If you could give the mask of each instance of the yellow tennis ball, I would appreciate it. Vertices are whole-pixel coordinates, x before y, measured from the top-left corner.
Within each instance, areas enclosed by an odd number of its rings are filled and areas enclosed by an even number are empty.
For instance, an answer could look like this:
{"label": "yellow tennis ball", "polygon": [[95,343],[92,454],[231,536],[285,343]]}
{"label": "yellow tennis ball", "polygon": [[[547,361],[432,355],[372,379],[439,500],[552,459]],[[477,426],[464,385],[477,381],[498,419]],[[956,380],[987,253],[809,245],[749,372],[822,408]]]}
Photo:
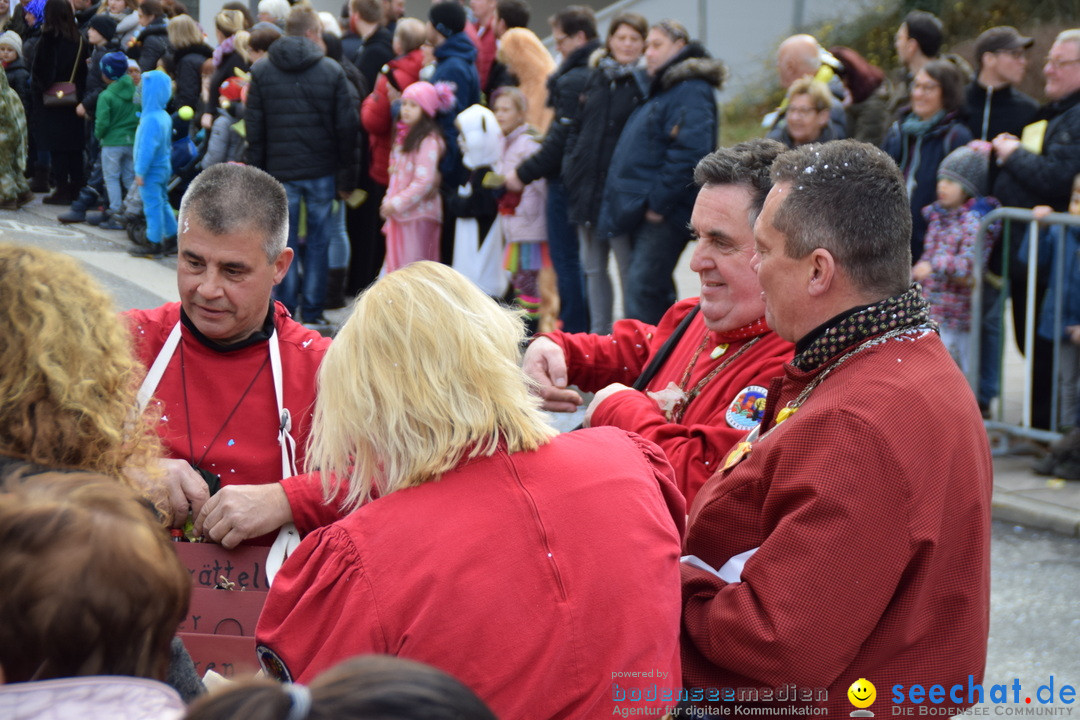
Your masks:
{"label": "yellow tennis ball", "polygon": [[186,121],[191,120],[194,116],[194,111],[192,107],[188,106],[182,106],[178,111],[178,115],[181,119]]}

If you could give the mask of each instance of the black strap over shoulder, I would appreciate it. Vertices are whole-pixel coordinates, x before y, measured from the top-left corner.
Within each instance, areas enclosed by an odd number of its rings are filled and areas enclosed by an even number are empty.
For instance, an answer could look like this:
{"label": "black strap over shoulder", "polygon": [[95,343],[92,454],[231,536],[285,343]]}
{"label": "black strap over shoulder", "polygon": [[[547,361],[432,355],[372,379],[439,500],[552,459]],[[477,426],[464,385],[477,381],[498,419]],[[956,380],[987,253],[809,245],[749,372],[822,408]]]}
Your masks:
{"label": "black strap over shoulder", "polygon": [[694,307],[683,319],[672,334],[666,340],[653,358],[632,385],[635,390],[644,390],[659,370],[683,335],[694,318],[700,310],[700,304]]}

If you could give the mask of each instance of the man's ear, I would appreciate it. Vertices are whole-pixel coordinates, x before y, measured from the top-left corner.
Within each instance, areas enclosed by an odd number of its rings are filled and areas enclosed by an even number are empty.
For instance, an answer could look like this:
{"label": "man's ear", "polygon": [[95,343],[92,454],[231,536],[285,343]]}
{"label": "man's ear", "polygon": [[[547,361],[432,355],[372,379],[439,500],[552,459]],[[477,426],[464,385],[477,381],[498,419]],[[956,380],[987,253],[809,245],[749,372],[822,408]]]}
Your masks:
{"label": "man's ear", "polygon": [[286,247],[279,255],[273,263],[275,267],[274,272],[274,285],[278,284],[283,280],[294,257],[294,249]]}
{"label": "man's ear", "polygon": [[810,275],[808,282],[808,293],[812,296],[822,296],[828,292],[836,278],[837,267],[835,259],[829,250],[822,248],[816,248],[810,255],[809,269]]}

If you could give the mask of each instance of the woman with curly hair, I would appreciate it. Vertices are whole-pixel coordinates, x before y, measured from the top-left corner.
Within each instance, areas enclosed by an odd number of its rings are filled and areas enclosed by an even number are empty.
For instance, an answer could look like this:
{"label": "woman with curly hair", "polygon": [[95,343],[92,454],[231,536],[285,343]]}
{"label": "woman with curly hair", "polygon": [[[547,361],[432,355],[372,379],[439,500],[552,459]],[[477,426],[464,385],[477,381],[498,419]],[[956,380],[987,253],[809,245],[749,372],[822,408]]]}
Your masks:
{"label": "woman with curly hair", "polygon": [[144,371],[132,353],[130,335],[115,312],[110,298],[72,258],[34,247],[0,244],[0,367],[5,369],[0,375],[0,473],[19,465],[31,465],[41,469],[91,470],[132,484],[125,471],[152,468],[161,447],[147,420],[136,414],[136,396]]}

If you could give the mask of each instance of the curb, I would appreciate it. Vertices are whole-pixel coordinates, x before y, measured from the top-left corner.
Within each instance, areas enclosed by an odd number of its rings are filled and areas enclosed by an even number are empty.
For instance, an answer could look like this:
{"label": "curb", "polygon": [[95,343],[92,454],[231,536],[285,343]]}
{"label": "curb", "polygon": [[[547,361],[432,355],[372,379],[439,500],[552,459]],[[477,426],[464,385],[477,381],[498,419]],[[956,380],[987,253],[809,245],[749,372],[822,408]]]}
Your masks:
{"label": "curb", "polygon": [[1071,537],[1080,537],[1080,510],[1023,496],[999,486],[995,486],[992,502],[992,519],[1020,524],[1032,528],[1050,530]]}

